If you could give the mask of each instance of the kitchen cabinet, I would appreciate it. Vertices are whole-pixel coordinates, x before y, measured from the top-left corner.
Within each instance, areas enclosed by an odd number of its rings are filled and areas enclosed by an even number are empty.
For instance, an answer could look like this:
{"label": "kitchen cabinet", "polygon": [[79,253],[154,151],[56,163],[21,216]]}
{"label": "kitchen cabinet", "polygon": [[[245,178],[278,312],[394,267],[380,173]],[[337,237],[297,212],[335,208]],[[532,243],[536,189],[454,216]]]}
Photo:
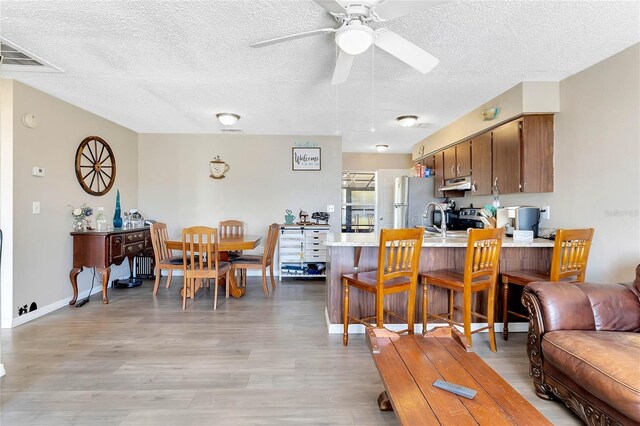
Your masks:
{"label": "kitchen cabinet", "polygon": [[434,170],[435,173],[434,178],[434,197],[445,197],[444,191],[439,191],[438,189],[443,187],[445,179],[444,174],[444,152],[439,152],[433,156]]}
{"label": "kitchen cabinet", "polygon": [[554,142],[553,127],[553,115],[528,115],[492,130],[493,142],[493,178],[502,194],[523,192],[528,193],[553,192],[553,146]]}
{"label": "kitchen cabinet", "polygon": [[522,186],[521,191],[529,193],[550,192],[554,191],[553,176],[554,172],[553,165],[554,130],[553,125],[554,124],[553,115],[533,115],[524,117],[522,131],[522,163],[521,178]]}
{"label": "kitchen cabinet", "polygon": [[471,140],[471,163],[472,195],[490,195],[492,192],[492,137],[491,132],[486,132],[476,137]]}
{"label": "kitchen cabinet", "polygon": [[446,180],[464,176],[469,176],[471,173],[471,145],[470,141],[465,141],[443,151],[444,159],[444,179]]}
{"label": "kitchen cabinet", "polygon": [[279,281],[284,277],[312,277],[316,278],[326,277],[326,242],[330,227],[327,225],[280,225],[280,236],[278,241],[279,247]]}
{"label": "kitchen cabinet", "polygon": [[521,161],[520,154],[522,138],[522,120],[520,119],[515,121],[508,123],[495,129],[491,132],[493,141],[492,154],[493,184],[498,186],[500,194],[515,193],[520,192],[521,169],[520,164]]}

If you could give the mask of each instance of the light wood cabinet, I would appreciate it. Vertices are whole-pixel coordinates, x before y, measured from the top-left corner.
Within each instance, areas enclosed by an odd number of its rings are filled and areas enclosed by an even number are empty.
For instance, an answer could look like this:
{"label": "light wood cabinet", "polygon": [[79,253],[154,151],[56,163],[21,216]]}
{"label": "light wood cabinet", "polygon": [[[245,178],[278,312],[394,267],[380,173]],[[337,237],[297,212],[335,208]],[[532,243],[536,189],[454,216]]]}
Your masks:
{"label": "light wood cabinet", "polygon": [[492,145],[491,132],[486,132],[476,137],[471,140],[471,163],[472,191],[472,195],[490,195],[492,192]]}

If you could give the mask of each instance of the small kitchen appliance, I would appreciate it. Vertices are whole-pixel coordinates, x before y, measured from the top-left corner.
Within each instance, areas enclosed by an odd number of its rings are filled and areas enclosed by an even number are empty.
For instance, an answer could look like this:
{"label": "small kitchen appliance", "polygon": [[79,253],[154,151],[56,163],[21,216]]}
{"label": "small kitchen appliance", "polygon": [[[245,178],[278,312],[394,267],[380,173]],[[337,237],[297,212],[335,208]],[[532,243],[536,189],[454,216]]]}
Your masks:
{"label": "small kitchen appliance", "polygon": [[538,237],[538,228],[540,217],[540,208],[536,207],[520,207],[516,210],[515,221],[515,230],[527,230],[533,231],[533,237],[536,238]]}

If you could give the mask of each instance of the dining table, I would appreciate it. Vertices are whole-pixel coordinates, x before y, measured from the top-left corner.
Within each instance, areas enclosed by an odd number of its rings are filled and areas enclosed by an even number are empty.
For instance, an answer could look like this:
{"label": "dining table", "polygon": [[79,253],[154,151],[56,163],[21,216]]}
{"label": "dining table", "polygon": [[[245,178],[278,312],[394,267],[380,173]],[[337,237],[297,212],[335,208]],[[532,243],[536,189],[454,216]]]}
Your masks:
{"label": "dining table", "polygon": [[[260,244],[262,237],[257,235],[245,234],[241,235],[238,235],[219,237],[218,251],[219,253],[219,260],[224,261],[228,261],[228,252],[232,251],[253,250]],[[229,294],[236,298],[242,297],[245,293],[245,289],[237,286],[234,275],[230,274],[229,284]],[[181,240],[166,240],[165,243],[167,250],[173,250],[182,251],[183,247]],[[221,285],[225,279],[221,278]],[[188,296],[193,297],[193,295],[189,295]]]}

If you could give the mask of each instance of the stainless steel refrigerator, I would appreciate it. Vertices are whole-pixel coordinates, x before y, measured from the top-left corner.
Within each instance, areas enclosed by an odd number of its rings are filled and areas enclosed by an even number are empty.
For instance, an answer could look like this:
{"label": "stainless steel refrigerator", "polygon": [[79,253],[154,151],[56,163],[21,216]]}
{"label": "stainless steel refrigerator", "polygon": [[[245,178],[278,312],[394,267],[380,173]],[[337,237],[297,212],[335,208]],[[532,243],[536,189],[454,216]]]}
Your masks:
{"label": "stainless steel refrigerator", "polygon": [[411,228],[416,226],[427,225],[431,225],[431,218],[422,219],[427,204],[432,201],[442,202],[445,198],[435,198],[434,193],[435,178],[418,178],[406,177],[396,177],[394,188],[394,228]]}

